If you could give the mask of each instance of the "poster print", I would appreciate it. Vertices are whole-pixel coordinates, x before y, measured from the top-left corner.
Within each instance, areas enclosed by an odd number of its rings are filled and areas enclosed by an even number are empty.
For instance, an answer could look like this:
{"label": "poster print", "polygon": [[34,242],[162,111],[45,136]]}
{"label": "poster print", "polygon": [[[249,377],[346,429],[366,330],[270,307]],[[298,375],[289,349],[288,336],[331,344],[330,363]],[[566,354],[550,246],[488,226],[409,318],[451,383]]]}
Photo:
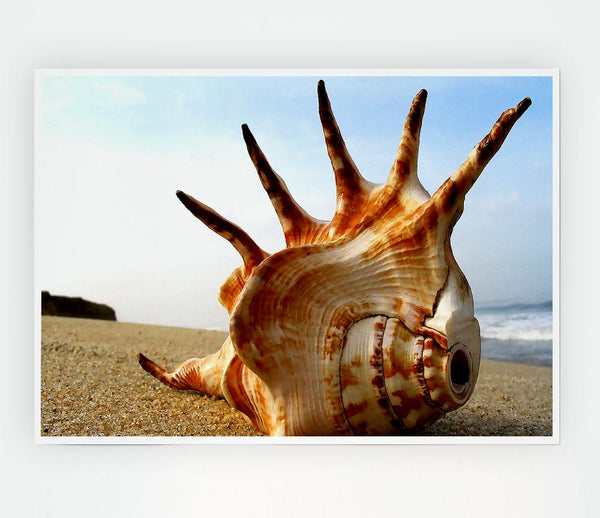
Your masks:
{"label": "poster print", "polygon": [[39,398],[40,440],[199,440],[291,435],[297,440],[416,442],[462,437],[537,437],[547,442],[555,439],[555,388],[554,235],[556,73],[548,72],[454,74],[447,72],[268,74],[189,72],[39,71],[36,86],[36,286],[40,304]]}

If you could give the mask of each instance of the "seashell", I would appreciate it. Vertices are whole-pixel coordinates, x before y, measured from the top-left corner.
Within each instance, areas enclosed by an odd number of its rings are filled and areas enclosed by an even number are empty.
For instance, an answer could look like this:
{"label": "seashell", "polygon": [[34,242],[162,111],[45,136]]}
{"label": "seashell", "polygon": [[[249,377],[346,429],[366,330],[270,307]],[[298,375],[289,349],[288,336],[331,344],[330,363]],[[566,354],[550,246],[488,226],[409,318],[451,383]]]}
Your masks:
{"label": "seashell", "polygon": [[310,216],[295,202],[282,179],[274,172],[246,125],[241,126],[248,152],[275,209],[285,236],[286,248],[271,255],[261,249],[242,229],[180,190],[176,196],[199,220],[232,243],[244,261],[224,282],[218,298],[230,315],[230,334],[218,353],[186,361],[171,372],[139,354],[141,367],[172,388],[194,390],[225,399],[267,435],[389,435],[424,429],[444,414],[463,406],[472,394],[478,375],[480,358],[480,334],[470,287],[454,258],[450,242],[451,230],[463,211],[464,197],[503,142],[514,123],[532,103],[528,97],[502,114],[489,133],[470,153],[465,161],[431,197],[416,176],[419,138],[427,93],[422,89],[411,104],[392,169],[385,184],[374,184],[363,178],[349,155],[332,111],[323,81],[318,82],[319,113],[336,182],[337,202],[332,221],[321,221]]}

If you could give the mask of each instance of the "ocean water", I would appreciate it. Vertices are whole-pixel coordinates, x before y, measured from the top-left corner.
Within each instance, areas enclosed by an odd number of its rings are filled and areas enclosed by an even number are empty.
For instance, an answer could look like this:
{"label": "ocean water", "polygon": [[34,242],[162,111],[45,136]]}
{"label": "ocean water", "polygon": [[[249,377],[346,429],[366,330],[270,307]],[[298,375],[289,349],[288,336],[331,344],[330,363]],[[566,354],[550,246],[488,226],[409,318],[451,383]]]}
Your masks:
{"label": "ocean water", "polygon": [[515,303],[511,304],[482,304],[475,307],[475,315],[480,324],[482,343],[482,358],[543,366],[552,366],[552,301],[530,304]]}

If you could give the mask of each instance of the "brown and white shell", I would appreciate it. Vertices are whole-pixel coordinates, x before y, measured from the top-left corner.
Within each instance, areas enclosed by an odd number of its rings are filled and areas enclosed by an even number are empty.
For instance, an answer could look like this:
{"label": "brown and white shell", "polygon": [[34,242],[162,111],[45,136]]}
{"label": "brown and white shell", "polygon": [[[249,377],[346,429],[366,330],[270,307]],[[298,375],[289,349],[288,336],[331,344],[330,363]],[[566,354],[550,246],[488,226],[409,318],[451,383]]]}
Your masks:
{"label": "brown and white shell", "polygon": [[218,298],[230,315],[230,334],[219,352],[200,359],[189,359],[171,372],[139,354],[140,365],[147,371],[172,388],[195,390],[225,399],[267,435],[392,435],[425,428],[445,413],[461,407],[472,394],[478,374],[480,358],[480,334],[470,287],[452,255],[450,240],[452,229],[462,212],[465,195],[500,146],[515,122],[531,104],[529,97],[502,114],[489,133],[471,152],[464,163],[431,197],[416,176],[419,138],[427,93],[421,89],[411,105],[393,166],[385,184],[373,184],[362,177],[349,155],[332,112],[323,82],[318,83],[319,113],[336,182],[337,202],[334,217],[330,222],[313,219],[295,202],[282,179],[273,171],[246,125],[241,126],[248,151],[278,216],[285,236],[286,248],[272,255],[264,251],[241,229],[180,190],[177,196],[196,217],[233,244],[245,263],[226,279]]}

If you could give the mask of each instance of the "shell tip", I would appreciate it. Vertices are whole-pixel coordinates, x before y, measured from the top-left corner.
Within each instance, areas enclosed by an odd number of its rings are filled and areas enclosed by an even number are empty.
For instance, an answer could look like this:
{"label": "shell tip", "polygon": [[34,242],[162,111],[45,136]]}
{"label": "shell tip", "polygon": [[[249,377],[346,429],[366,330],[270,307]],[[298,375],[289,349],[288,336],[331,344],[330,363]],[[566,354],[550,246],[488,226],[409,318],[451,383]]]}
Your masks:
{"label": "shell tip", "polygon": [[248,139],[254,140],[251,132],[248,125],[245,122],[241,127],[244,140],[248,143]]}
{"label": "shell tip", "polygon": [[139,363],[144,370],[150,374],[158,379],[161,379],[165,372],[165,368],[157,364],[148,358],[143,355],[142,353],[138,353],[137,358]]}
{"label": "shell tip", "polygon": [[320,79],[318,82],[317,88],[317,92],[320,100],[324,97],[327,97],[327,94],[324,80]]}
{"label": "shell tip", "polygon": [[520,115],[524,113],[532,104],[532,102],[531,98],[527,97],[526,96],[517,106],[517,113]]}
{"label": "shell tip", "polygon": [[148,358],[140,352],[140,353],[137,354],[137,359],[139,363],[144,369],[145,370],[147,370],[146,366],[147,366],[153,362]]}

